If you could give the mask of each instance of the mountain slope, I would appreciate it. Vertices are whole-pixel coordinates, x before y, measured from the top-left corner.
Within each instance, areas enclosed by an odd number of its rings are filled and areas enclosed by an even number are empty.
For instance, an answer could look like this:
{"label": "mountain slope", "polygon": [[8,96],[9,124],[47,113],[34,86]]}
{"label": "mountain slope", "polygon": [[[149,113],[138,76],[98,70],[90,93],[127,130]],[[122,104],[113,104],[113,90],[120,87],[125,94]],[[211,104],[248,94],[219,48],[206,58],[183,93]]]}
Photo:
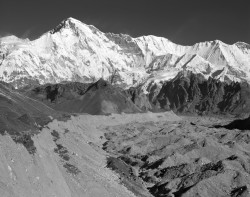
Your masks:
{"label": "mountain slope", "polygon": [[53,116],[57,114],[53,109],[36,100],[34,100],[21,94],[15,90],[10,86],[8,84],[0,83],[0,115],[1,113],[0,120],[1,122],[0,133],[4,133],[6,131],[13,132],[13,133],[38,127],[38,125],[42,125],[50,120],[49,116]]}
{"label": "mountain slope", "polygon": [[16,87],[20,87],[30,84],[58,83],[64,81],[93,82],[101,78],[108,80],[114,76],[116,76],[114,83],[127,87],[141,83],[146,83],[164,81],[175,77],[178,72],[184,70],[190,70],[196,73],[200,73],[207,78],[210,76],[221,80],[240,81],[249,81],[250,48],[248,44],[239,42],[232,45],[228,45],[218,40],[209,42],[198,43],[192,46],[183,46],[175,44],[165,38],[153,36],[145,36],[134,38],[128,35],[120,34],[104,33],[93,26],[85,24],[73,18],[68,18],[60,23],[57,27],[33,41],[19,39],[14,36],[0,38],[0,80],[11,83]]}

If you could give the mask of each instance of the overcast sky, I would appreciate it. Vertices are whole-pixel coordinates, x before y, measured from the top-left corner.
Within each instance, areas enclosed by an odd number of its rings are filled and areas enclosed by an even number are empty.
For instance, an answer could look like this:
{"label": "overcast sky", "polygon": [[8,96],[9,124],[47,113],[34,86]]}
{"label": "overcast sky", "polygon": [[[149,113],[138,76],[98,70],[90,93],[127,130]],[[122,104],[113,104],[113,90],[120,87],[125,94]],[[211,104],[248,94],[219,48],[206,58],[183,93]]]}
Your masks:
{"label": "overcast sky", "polygon": [[145,35],[153,35],[165,37],[176,43],[186,45],[191,45],[198,42],[217,39],[230,44],[240,41],[250,43],[250,0],[149,0],[60,0],[0,0],[0,36],[4,36],[13,34],[19,37],[33,39],[58,25],[64,18],[73,17],[87,24],[91,24],[95,26],[103,32],[126,33],[134,37]]}

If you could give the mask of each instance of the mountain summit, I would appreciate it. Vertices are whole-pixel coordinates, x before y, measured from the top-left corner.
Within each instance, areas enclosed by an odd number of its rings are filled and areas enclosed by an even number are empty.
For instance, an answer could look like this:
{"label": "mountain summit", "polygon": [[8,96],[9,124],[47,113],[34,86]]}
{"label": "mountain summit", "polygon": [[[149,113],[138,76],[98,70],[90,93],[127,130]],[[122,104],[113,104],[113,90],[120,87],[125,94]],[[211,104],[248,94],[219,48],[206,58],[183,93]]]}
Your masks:
{"label": "mountain summit", "polygon": [[58,83],[64,81],[93,82],[101,78],[107,80],[114,79],[113,83],[127,87],[142,83],[147,84],[154,82],[164,81],[175,77],[178,72],[185,70],[189,70],[195,73],[200,73],[207,78],[212,77],[224,81],[250,81],[250,71],[248,67],[250,63],[250,48],[248,44],[239,42],[232,45],[228,45],[218,40],[209,42],[198,43],[192,46],[184,46],[178,45],[165,38],[153,36],[144,36],[136,38],[122,34],[104,33],[92,25],[87,25],[73,18],[69,18],[64,20],[56,27],[35,40],[31,41],[27,39],[23,40],[13,36],[5,37],[0,39],[0,80],[10,83],[18,88],[25,85],[37,83],[41,84],[50,83]]}

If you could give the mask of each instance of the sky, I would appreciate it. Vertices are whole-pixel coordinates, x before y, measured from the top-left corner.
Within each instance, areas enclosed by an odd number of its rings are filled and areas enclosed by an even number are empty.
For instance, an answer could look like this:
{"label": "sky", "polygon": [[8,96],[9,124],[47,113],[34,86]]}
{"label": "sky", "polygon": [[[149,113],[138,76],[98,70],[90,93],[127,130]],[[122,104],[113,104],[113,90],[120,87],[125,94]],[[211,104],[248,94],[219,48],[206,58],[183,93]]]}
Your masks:
{"label": "sky", "polygon": [[250,0],[49,0],[0,0],[0,37],[10,35],[15,35],[22,38],[34,39],[57,26],[62,20],[71,17],[75,18],[87,24],[94,25],[103,32],[124,33],[128,34],[134,37],[145,35],[152,35],[164,37],[178,44],[189,45],[199,42],[214,40],[220,40],[226,43],[231,44],[240,41],[250,43]]}

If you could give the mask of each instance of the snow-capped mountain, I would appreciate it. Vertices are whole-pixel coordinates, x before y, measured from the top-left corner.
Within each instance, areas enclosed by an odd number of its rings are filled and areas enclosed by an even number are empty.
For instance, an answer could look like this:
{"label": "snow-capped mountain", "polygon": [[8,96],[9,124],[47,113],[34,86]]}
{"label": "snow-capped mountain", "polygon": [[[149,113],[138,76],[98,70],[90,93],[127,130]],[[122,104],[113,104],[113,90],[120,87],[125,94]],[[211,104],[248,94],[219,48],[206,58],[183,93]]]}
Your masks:
{"label": "snow-capped mountain", "polygon": [[141,83],[148,84],[152,82],[157,82],[167,80],[175,77],[178,72],[184,70],[189,70],[195,73],[200,73],[207,77],[217,78],[223,81],[228,80],[239,81],[243,80],[250,81],[250,45],[240,42],[236,43],[232,45],[228,45],[218,40],[209,42],[198,43],[192,46],[184,46],[178,45],[165,38],[153,36],[145,36],[134,38],[128,35],[120,34],[104,33],[93,26],[85,24],[73,18],[68,18],[62,22],[54,29],[44,34],[39,38],[33,41],[20,39],[14,36],[0,38],[0,80],[10,83],[18,87],[37,82],[41,84],[65,81],[79,81],[84,82],[95,81],[100,78],[109,79],[115,77],[115,83],[122,84],[126,87]]}

